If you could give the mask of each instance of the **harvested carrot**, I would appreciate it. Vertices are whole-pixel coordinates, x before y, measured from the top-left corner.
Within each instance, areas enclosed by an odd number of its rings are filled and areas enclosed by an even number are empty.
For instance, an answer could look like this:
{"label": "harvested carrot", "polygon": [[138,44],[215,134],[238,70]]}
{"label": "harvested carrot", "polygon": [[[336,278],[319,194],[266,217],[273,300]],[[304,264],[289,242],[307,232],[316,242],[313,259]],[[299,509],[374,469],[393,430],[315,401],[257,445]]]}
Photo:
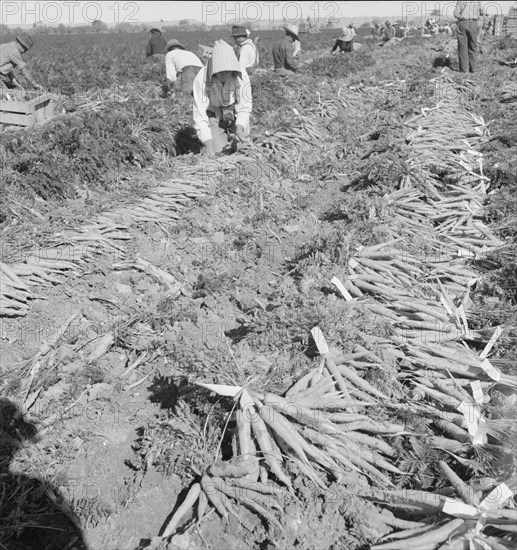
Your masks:
{"label": "harvested carrot", "polygon": [[264,483],[258,482],[251,482],[248,480],[240,478],[231,478],[227,480],[228,484],[235,487],[243,489],[257,492],[262,494],[271,495],[280,495],[285,494],[285,490],[275,483],[271,482]]}
{"label": "harvested carrot", "polygon": [[456,519],[449,522],[440,528],[429,531],[417,536],[396,541],[397,542],[372,546],[371,550],[423,550],[434,550],[451,536],[463,533],[468,528],[464,519]]}
{"label": "harvested carrot", "polygon": [[198,500],[197,513],[198,522],[202,520],[206,512],[206,511],[208,504],[208,499],[204,491],[202,490],[201,489]]}
{"label": "harvested carrot", "polygon": [[295,395],[298,393],[307,389],[309,383],[313,377],[315,373],[315,368],[301,378],[286,392],[285,397],[290,397]]}
{"label": "harvested carrot", "polygon": [[298,459],[295,457],[290,458],[297,466],[301,472],[303,474],[312,481],[319,487],[325,490],[327,487],[323,480],[319,477],[314,468]]}
{"label": "harvested carrot", "polygon": [[309,463],[303,448],[303,443],[304,441],[300,434],[288,420],[280,413],[276,411],[270,406],[264,405],[259,408],[259,415],[275,434],[277,436],[288,444],[292,449],[297,457],[304,462]]}
{"label": "harvested carrot", "polygon": [[467,431],[458,426],[454,423],[443,419],[435,419],[433,421],[434,425],[452,437],[457,441],[461,443],[465,443],[469,442],[471,438]]}
{"label": "harvested carrot", "polygon": [[389,399],[389,397],[385,394],[374,387],[365,380],[360,377],[349,367],[341,363],[338,368],[342,375],[348,380],[354,384],[359,388],[364,391],[371,394],[384,399]]}
{"label": "harvested carrot", "polygon": [[[387,535],[384,538],[395,540],[406,539],[410,539],[417,535],[421,535],[425,533],[433,530],[436,528],[436,524],[429,525],[424,525],[420,527],[405,529],[401,531]],[[389,525],[384,518],[383,519],[384,522]]]}
{"label": "harvested carrot", "polygon": [[359,445],[363,445],[371,447],[389,456],[393,456],[395,453],[394,449],[386,442],[378,437],[374,437],[358,432],[348,432],[341,435],[341,439],[350,439]]}
{"label": "harvested carrot", "polygon": [[[338,387],[344,395],[345,399],[351,401],[349,392],[346,384],[343,378],[339,369],[336,365],[333,360],[326,356],[326,366],[329,370],[335,381]],[[352,412],[357,412],[354,406],[349,406],[348,409]]]}
{"label": "harvested carrot", "polygon": [[201,487],[199,483],[194,483],[190,489],[184,501],[178,508],[169,522],[166,527],[162,534],[163,537],[167,537],[174,533],[180,521],[187,512],[190,511],[198,499],[201,491]]}
{"label": "harvested carrot", "polygon": [[[201,487],[205,493],[209,501],[220,515],[226,522],[228,519],[228,511],[221,499],[221,494],[216,488],[214,481],[215,478],[212,479],[205,475],[201,481]],[[222,483],[224,481],[220,478]]]}
{"label": "harvested carrot", "polygon": [[242,459],[247,459],[255,456],[255,450],[251,436],[251,423],[249,417],[239,407],[236,411],[236,418],[239,447],[239,453]]}
{"label": "harvested carrot", "polygon": [[284,472],[281,467],[282,457],[273,452],[271,437],[268,432],[266,425],[260,416],[256,416],[251,426],[259,447],[262,452],[264,457],[272,472],[277,478],[281,482],[288,486],[291,486],[291,480]]}
{"label": "harvested carrot", "polygon": [[383,522],[387,525],[401,529],[416,529],[429,526],[425,524],[426,523],[404,520],[395,517],[392,512],[384,508],[380,513]]}
{"label": "harvested carrot", "polygon": [[325,422],[319,419],[318,416],[314,412],[300,404],[281,397],[271,393],[266,393],[264,399],[264,404],[273,407],[275,410],[288,416],[300,423],[321,430],[325,433],[339,433],[339,430],[333,426],[331,422]]}
{"label": "harvested carrot", "polygon": [[220,477],[241,477],[255,473],[258,467],[258,460],[254,457],[248,457],[247,459],[243,460],[236,464],[233,464],[229,462],[220,461],[209,466],[208,472],[211,476]]}

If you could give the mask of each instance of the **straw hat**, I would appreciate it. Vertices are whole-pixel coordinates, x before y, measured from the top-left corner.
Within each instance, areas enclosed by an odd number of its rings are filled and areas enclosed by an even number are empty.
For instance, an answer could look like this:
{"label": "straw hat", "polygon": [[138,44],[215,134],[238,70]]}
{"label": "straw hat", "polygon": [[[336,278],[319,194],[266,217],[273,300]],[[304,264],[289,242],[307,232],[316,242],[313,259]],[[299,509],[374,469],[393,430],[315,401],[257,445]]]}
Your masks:
{"label": "straw hat", "polygon": [[248,36],[246,27],[235,25],[232,28],[232,32],[231,37],[241,37]]}
{"label": "straw hat", "polygon": [[354,38],[352,33],[350,29],[346,27],[342,29],[342,34],[340,38],[341,41],[348,42],[350,41]]}
{"label": "straw hat", "polygon": [[299,30],[298,26],[290,23],[285,24],[281,27],[288,33],[293,35],[296,39],[297,40],[299,40]]}
{"label": "straw hat", "polygon": [[233,48],[228,43],[223,40],[217,40],[215,43],[211,59],[210,58],[211,66],[211,75],[225,71],[237,72],[242,75],[241,68]]}
{"label": "straw hat", "polygon": [[22,45],[26,50],[29,50],[34,44],[34,42],[31,36],[30,36],[26,33],[21,33],[16,36],[16,41]]}
{"label": "straw hat", "polygon": [[173,47],[178,47],[184,50],[187,49],[176,39],[171,39],[167,41],[167,50],[169,50]]}

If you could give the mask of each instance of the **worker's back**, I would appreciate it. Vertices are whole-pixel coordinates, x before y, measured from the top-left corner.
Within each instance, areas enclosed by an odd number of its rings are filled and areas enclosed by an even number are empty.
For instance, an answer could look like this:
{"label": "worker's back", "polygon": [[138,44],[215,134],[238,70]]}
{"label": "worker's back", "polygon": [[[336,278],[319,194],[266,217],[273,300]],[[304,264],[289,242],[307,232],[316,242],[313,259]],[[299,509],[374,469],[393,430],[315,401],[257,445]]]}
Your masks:
{"label": "worker's back", "polygon": [[160,34],[153,34],[150,38],[148,43],[147,50],[147,55],[149,56],[157,54],[166,54],[167,42],[165,38]]}
{"label": "worker's back", "polygon": [[287,36],[280,40],[275,43],[272,47],[272,55],[275,69],[285,68],[286,62],[288,57],[287,53],[290,49],[293,53],[293,45]]}

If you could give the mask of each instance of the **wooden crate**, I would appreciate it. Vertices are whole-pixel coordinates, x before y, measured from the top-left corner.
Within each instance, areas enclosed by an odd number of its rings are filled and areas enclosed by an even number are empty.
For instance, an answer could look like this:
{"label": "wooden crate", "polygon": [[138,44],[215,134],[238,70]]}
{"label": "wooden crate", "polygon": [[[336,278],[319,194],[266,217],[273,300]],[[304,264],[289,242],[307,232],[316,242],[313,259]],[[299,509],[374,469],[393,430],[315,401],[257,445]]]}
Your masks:
{"label": "wooden crate", "polygon": [[2,91],[2,99],[0,99],[0,123],[5,125],[28,126],[46,121],[54,116],[54,104],[49,94],[36,91],[8,91]]}

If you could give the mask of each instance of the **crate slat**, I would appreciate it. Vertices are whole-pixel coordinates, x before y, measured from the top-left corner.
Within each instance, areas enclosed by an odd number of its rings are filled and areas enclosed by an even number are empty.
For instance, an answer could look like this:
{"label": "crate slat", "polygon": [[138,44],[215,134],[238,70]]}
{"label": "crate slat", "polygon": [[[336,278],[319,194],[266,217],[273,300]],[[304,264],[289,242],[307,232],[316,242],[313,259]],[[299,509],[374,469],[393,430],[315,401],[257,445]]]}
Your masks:
{"label": "crate slat", "polygon": [[54,103],[48,94],[30,91],[24,93],[34,97],[25,101],[18,100],[12,101],[4,100],[0,100],[0,123],[23,126],[28,126],[40,122],[46,121],[54,116]]}
{"label": "crate slat", "polygon": [[35,118],[33,114],[15,113],[8,112],[4,111],[0,111],[0,124],[6,124],[22,126],[29,126],[35,123]]}

